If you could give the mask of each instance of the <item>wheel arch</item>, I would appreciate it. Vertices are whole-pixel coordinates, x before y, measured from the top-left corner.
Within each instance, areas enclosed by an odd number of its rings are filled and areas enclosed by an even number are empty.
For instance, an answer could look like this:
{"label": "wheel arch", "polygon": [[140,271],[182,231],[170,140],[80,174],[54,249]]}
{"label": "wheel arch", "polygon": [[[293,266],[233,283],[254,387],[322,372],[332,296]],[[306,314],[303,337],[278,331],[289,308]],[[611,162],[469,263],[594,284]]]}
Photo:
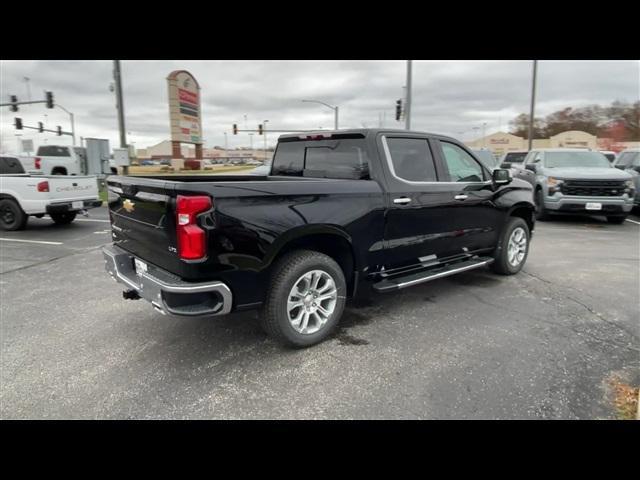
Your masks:
{"label": "wheel arch", "polygon": [[535,225],[535,205],[531,203],[527,202],[518,202],[509,209],[507,213],[508,217],[517,217],[521,218],[526,222],[530,232],[533,232]]}
{"label": "wheel arch", "polygon": [[274,244],[265,261],[266,267],[270,270],[275,262],[284,255],[295,250],[305,249],[317,251],[331,257],[341,268],[344,274],[347,285],[348,296],[352,296],[355,291],[357,281],[356,274],[358,264],[350,235],[338,226],[330,225],[308,225],[294,228],[281,236]]}

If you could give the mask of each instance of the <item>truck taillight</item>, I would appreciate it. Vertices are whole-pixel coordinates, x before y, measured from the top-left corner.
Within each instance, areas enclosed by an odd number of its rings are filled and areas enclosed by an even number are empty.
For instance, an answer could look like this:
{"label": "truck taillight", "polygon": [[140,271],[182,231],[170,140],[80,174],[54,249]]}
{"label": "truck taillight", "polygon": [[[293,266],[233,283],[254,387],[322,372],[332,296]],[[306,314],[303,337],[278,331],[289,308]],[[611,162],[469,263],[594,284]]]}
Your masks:
{"label": "truck taillight", "polygon": [[40,170],[41,168],[41,158],[39,157],[35,157],[34,161],[34,165],[35,169]]}
{"label": "truck taillight", "polygon": [[181,259],[191,260],[200,259],[206,256],[206,233],[197,223],[197,215],[211,209],[212,205],[212,201],[210,197],[206,196],[188,196],[178,195],[176,203],[176,222],[178,253]]}
{"label": "truck taillight", "polygon": [[48,181],[42,181],[37,184],[37,191],[40,192],[49,192],[49,185]]}

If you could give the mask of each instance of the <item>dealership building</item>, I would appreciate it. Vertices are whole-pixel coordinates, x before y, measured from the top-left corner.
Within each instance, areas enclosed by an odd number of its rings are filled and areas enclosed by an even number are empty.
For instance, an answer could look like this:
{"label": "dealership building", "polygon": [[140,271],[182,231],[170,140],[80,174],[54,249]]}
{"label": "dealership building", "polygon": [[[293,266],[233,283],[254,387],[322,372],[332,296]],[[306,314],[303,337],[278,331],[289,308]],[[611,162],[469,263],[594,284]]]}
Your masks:
{"label": "dealership building", "polygon": [[[599,138],[586,132],[572,130],[574,131],[566,131],[545,139],[534,139],[532,143],[532,148],[587,148],[595,150],[610,150],[618,152],[627,148],[636,148],[640,147],[640,141],[630,142],[616,142],[612,139],[608,138]],[[473,149],[490,149],[495,156],[501,156],[507,152],[523,150],[528,150],[528,139],[500,131],[487,136],[471,141],[463,142],[469,147]]]}

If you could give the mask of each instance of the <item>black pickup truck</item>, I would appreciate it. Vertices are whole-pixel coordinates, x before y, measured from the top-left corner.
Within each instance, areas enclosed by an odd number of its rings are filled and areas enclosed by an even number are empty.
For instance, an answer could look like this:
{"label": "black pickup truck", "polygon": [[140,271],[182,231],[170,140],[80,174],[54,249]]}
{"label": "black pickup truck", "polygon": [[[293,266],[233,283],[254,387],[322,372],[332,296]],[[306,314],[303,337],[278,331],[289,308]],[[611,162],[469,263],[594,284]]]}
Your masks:
{"label": "black pickup truck", "polygon": [[317,343],[330,335],[340,320],[347,299],[362,291],[389,292],[487,265],[500,274],[516,274],[526,261],[535,219],[531,184],[511,177],[508,170],[489,171],[465,146],[453,138],[421,132],[381,129],[361,129],[280,136],[269,175],[110,176],[108,182],[113,244],[103,249],[108,273],[125,285],[124,298],[149,300],[159,313],[186,316],[219,315],[246,309],[261,309],[261,325],[273,337],[289,346],[302,347]]}

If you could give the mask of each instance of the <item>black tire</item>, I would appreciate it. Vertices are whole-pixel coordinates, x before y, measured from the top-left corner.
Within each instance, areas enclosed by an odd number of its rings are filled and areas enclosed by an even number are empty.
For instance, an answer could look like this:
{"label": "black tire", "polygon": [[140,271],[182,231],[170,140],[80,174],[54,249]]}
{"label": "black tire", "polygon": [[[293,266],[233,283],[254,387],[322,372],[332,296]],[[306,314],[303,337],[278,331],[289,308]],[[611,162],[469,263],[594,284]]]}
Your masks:
{"label": "black tire", "polygon": [[0,229],[8,231],[15,231],[24,229],[28,221],[28,215],[24,212],[16,201],[12,199],[6,198],[1,200],[0,201]]}
{"label": "black tire", "polygon": [[549,219],[549,215],[544,206],[544,195],[542,189],[538,189],[535,194],[536,216],[536,220],[544,221]]}
{"label": "black tire", "polygon": [[617,224],[623,224],[627,217],[626,215],[624,216],[611,216],[607,217],[607,219],[608,223]]}
{"label": "black tire", "polygon": [[[343,312],[346,300],[346,283],[342,269],[331,257],[315,251],[307,250],[296,250],[285,255],[274,265],[265,304],[260,314],[260,324],[267,334],[280,343],[290,347],[299,348],[309,347],[322,341],[332,334],[338,324]],[[334,309],[324,325],[316,333],[304,334],[295,330],[288,318],[287,305],[289,294],[300,277],[313,270],[321,270],[330,275],[336,285],[337,297]]]}
{"label": "black tire", "polygon": [[53,213],[49,215],[55,223],[59,225],[64,225],[72,223],[76,217],[77,213],[75,212],[66,212],[62,213]]}
{"label": "black tire", "polygon": [[[494,261],[491,265],[492,270],[498,274],[507,275],[512,275],[518,273],[522,268],[526,262],[528,256],[530,244],[530,231],[526,222],[521,217],[511,217],[501,233],[494,255]],[[526,236],[526,248],[523,259],[515,266],[510,263],[508,257],[508,243],[512,233],[517,227],[522,227]]]}

